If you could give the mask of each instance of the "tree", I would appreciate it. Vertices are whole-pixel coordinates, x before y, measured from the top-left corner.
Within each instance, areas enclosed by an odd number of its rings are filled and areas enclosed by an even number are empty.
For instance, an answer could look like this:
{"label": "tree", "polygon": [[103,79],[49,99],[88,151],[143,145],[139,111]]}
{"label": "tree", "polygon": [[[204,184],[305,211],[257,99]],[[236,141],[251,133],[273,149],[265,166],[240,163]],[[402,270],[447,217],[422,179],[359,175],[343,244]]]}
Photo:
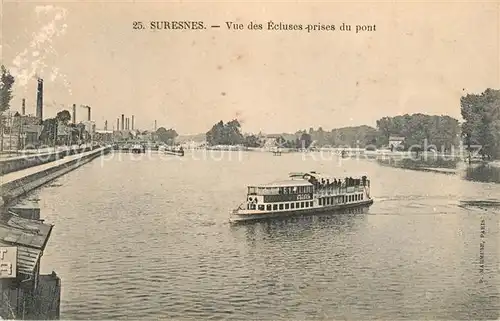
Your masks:
{"label": "tree", "polygon": [[253,147],[255,148],[260,146],[260,141],[258,137],[257,136],[252,134],[253,135],[247,135],[245,138],[244,145],[247,147]]}
{"label": "tree", "polygon": [[14,77],[10,73],[5,67],[4,65],[1,66],[0,89],[0,146],[0,150],[4,151],[3,150],[3,138],[5,121],[5,117],[4,112],[10,108],[10,103],[13,97],[12,92],[12,87],[15,81]]}
{"label": "tree", "polygon": [[71,115],[69,111],[67,110],[63,110],[59,112],[58,112],[56,116],[56,119],[66,125],[71,119]]}
{"label": "tree", "polygon": [[224,124],[222,120],[215,124],[206,134],[206,140],[209,145],[237,145],[245,143],[245,139],[241,132],[241,127],[239,121],[235,119],[225,124]]}
{"label": "tree", "polygon": [[55,142],[57,135],[57,119],[55,118],[48,118],[43,121],[42,126],[42,130],[39,139],[45,144],[49,145]]}
{"label": "tree", "polygon": [[159,140],[163,142],[163,143],[167,143],[171,144],[178,135],[176,131],[172,129],[168,129],[168,130],[163,127],[161,127],[157,129],[156,134]]}
{"label": "tree", "polygon": [[311,135],[307,133],[303,133],[300,138],[299,143],[300,144],[296,147],[298,148],[302,148],[306,149],[311,145],[312,141]]}
{"label": "tree", "polygon": [[462,125],[462,134],[469,149],[474,144],[478,144],[482,146],[480,152],[484,157],[493,158],[500,158],[499,134],[500,126],[500,90],[494,90],[489,88],[479,95],[473,94],[468,94],[460,99],[461,107],[461,114],[465,121]]}
{"label": "tree", "polygon": [[10,73],[2,64],[1,68],[0,89],[0,113],[7,111],[10,107],[10,102],[13,98],[12,93],[12,87],[15,81],[14,77]]}

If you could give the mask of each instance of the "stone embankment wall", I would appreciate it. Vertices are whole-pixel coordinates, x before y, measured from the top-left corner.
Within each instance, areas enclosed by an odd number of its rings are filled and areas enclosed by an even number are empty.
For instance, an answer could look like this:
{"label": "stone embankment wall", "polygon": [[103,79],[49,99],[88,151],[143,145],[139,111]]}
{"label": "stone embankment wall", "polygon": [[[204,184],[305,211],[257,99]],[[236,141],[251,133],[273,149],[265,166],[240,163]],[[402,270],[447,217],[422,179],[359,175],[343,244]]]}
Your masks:
{"label": "stone embankment wall", "polygon": [[0,175],[4,175],[13,172],[51,162],[64,158],[64,157],[93,150],[100,148],[99,146],[89,147],[76,148],[34,155],[29,155],[16,157],[8,159],[0,160]]}

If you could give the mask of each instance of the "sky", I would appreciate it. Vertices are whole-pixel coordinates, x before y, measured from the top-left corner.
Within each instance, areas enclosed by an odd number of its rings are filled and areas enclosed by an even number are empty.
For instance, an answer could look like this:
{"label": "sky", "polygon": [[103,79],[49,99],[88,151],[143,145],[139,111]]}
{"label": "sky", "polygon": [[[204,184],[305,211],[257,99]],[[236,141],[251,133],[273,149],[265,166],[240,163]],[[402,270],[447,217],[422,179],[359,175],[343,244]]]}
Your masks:
{"label": "sky", "polygon": [[[174,128],[180,134],[204,133],[220,120],[240,119],[244,132],[280,133],[321,127],[326,130],[347,126],[366,125],[374,126],[380,117],[416,113],[447,115],[460,119],[460,97],[467,93],[479,93],[488,88],[500,88],[500,52],[499,1],[477,3],[455,2],[267,2],[177,2],[106,1],[15,2],[4,0],[2,11],[2,62],[16,78],[11,110],[21,110],[21,99],[26,97],[27,113],[35,113],[37,76],[44,78],[44,117],[52,117],[62,109],[71,110],[72,104],[89,105],[98,128],[103,128],[106,119],[110,129],[122,113],[127,117],[135,116],[136,128],[153,129],[155,119],[159,127]],[[274,23],[336,25],[336,31],[227,30],[226,21],[244,23]],[[203,21],[208,28],[201,30],[133,30],[133,21],[163,21],[188,20]],[[375,25],[375,31],[355,32],[355,25]],[[83,120],[86,114],[84,108],[77,108],[77,120]],[[352,25],[352,32],[338,30],[342,23]],[[218,24],[222,28],[209,28]]]}

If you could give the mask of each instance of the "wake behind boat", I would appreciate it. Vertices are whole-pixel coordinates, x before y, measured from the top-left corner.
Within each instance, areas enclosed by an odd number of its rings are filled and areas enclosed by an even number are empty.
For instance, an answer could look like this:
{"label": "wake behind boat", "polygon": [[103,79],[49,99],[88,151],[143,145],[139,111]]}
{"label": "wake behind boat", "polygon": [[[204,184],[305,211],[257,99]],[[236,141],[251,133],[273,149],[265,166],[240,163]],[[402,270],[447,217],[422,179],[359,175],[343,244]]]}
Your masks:
{"label": "wake behind boat", "polygon": [[312,171],[307,173],[290,173],[288,180],[255,186],[248,186],[247,199],[241,205],[230,214],[230,222],[235,222],[264,219],[276,217],[306,215],[320,213],[335,212],[339,210],[364,207],[368,207],[373,204],[373,200],[370,196],[370,182],[366,176],[355,178],[349,177],[341,179],[329,177]]}

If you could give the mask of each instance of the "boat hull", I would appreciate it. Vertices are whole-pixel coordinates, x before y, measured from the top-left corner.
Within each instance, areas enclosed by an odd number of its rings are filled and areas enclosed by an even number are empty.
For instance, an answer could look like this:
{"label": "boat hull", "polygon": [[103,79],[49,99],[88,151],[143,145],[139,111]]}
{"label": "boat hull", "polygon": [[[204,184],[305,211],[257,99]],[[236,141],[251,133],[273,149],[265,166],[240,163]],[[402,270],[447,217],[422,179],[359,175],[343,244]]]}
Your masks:
{"label": "boat hull", "polygon": [[184,151],[164,151],[165,154],[179,156],[184,156]]}
{"label": "boat hull", "polygon": [[373,203],[373,199],[371,199],[361,202],[352,203],[346,204],[339,204],[332,206],[327,206],[286,211],[272,212],[268,212],[256,214],[243,214],[231,213],[229,221],[234,224],[240,223],[273,219],[280,218],[284,218],[306,216],[312,215],[339,214],[346,210],[356,209],[360,209],[364,210],[369,208]]}

